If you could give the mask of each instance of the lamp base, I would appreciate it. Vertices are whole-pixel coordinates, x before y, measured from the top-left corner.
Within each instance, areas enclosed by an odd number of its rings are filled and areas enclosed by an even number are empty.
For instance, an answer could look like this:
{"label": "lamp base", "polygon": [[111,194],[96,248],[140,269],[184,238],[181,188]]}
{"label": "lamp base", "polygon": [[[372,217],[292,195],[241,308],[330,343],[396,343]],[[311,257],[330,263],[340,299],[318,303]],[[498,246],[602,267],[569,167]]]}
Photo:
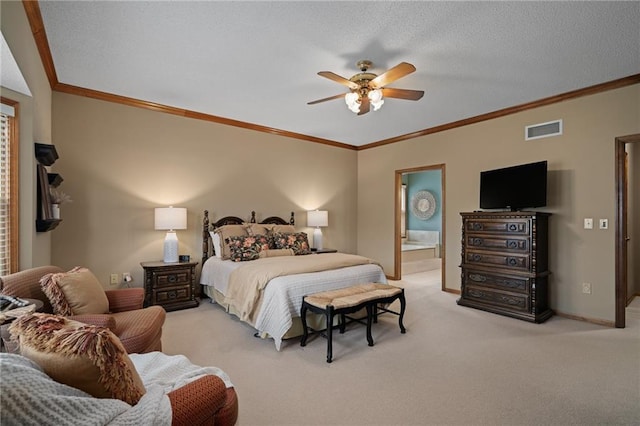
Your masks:
{"label": "lamp base", "polygon": [[173,263],[178,262],[178,248],[179,242],[176,233],[173,231],[168,231],[165,238],[164,243],[164,257],[163,259],[164,263]]}
{"label": "lamp base", "polygon": [[322,233],[321,229],[318,227],[314,229],[313,238],[313,245],[315,249],[322,250],[323,248]]}

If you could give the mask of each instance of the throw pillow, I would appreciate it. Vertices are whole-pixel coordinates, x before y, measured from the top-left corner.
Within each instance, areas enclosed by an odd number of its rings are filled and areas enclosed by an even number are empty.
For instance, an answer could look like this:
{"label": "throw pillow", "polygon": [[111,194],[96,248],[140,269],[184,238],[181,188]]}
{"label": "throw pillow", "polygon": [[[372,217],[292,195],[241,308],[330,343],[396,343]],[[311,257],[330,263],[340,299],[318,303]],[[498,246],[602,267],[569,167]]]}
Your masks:
{"label": "throw pillow", "polygon": [[272,225],[271,232],[274,233],[296,233],[296,231],[294,225],[279,225],[275,224],[277,225]]}
{"label": "throw pillow", "polygon": [[120,341],[108,328],[88,325],[59,316],[40,313],[35,313],[20,318],[13,322],[9,329],[13,339],[18,341],[21,354],[37,363],[45,373],[58,382],[74,387],[99,398],[112,398],[119,399],[131,405],[135,405],[146,391],[142,381]]}
{"label": "throw pillow", "polygon": [[307,234],[303,232],[297,233],[275,233],[274,236],[275,245],[277,249],[292,249],[295,255],[302,255],[311,254],[310,246],[309,246]]}
{"label": "throw pillow", "polygon": [[233,236],[247,236],[249,235],[246,229],[246,225],[225,225],[218,228],[213,232],[215,232],[220,235],[222,259],[225,260],[229,259],[231,253],[229,245],[229,238]]}
{"label": "throw pillow", "polygon": [[269,239],[264,235],[258,235],[254,236],[235,236],[229,237],[230,259],[237,262],[242,261],[249,261],[258,259],[261,251],[269,249]]}
{"label": "throw pillow", "polygon": [[262,258],[276,257],[285,256],[293,256],[294,254],[293,250],[291,249],[270,249],[268,250],[263,250],[259,253],[259,257]]}
{"label": "throw pillow", "polygon": [[90,314],[104,314],[109,312],[109,302],[105,292],[101,284],[92,272],[86,268],[80,267],[76,267],[68,272],[48,274],[41,278],[40,283],[42,290],[49,299],[55,313],[63,316]]}

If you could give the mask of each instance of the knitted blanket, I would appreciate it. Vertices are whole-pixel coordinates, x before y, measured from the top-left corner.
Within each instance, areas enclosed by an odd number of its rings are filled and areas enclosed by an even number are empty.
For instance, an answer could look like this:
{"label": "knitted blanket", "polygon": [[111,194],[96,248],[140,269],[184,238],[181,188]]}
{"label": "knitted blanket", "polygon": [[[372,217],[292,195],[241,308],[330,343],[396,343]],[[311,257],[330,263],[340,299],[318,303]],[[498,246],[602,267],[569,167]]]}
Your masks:
{"label": "knitted blanket", "polygon": [[58,426],[95,425],[140,425],[151,426],[170,425],[172,417],[170,402],[162,386],[152,384],[146,386],[147,392],[134,407],[122,401],[114,399],[98,399],[78,389],[57,382],[48,377],[37,364],[26,358],[16,354],[0,353],[0,425],[54,425]]}

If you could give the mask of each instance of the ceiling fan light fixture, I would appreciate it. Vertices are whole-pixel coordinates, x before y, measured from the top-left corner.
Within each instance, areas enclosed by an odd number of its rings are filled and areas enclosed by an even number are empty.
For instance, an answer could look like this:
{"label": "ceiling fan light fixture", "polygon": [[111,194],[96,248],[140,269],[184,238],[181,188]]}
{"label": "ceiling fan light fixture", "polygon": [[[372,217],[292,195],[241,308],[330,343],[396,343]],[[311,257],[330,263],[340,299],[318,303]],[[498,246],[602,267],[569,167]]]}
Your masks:
{"label": "ceiling fan light fixture", "polygon": [[344,95],[340,94],[306,103],[312,105],[344,97],[345,102],[349,109],[358,115],[364,115],[371,110],[376,111],[380,109],[384,103],[383,97],[416,101],[422,98],[424,91],[390,88],[384,88],[389,84],[403,77],[416,71],[416,67],[404,61],[379,75],[368,72],[372,64],[369,60],[358,61],[357,65],[361,72],[348,79],[329,71],[319,71],[318,75],[348,87],[350,92]]}
{"label": "ceiling fan light fixture", "polygon": [[383,90],[377,89],[368,92],[368,97],[372,106],[373,106],[373,110],[375,111],[379,110],[384,103],[382,91]]}
{"label": "ceiling fan light fixture", "polygon": [[360,112],[360,99],[358,93],[352,92],[351,92],[345,95],[345,102],[350,110],[356,114]]}

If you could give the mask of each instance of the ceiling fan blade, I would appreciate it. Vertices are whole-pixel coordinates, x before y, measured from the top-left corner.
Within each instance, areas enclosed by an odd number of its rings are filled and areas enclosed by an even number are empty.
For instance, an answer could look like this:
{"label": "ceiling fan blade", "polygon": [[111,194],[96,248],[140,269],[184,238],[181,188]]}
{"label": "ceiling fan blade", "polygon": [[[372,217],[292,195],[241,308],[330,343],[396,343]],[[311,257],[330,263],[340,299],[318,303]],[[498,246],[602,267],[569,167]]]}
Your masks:
{"label": "ceiling fan blade", "polygon": [[369,84],[370,87],[374,88],[381,88],[391,83],[396,80],[409,74],[416,71],[416,67],[411,64],[404,62],[399,64],[373,79]]}
{"label": "ceiling fan blade", "polygon": [[382,89],[384,97],[411,100],[415,101],[420,99],[424,96],[424,91],[410,90],[405,89],[387,88]]}
{"label": "ceiling fan blade", "polygon": [[357,89],[359,88],[358,84],[351,81],[332,72],[328,71],[322,71],[317,73],[319,75],[341,84],[348,87],[352,89]]}
{"label": "ceiling fan blade", "polygon": [[340,94],[325,98],[312,101],[307,103],[308,105],[312,105],[340,98],[344,98],[345,94],[343,93],[344,94]]}
{"label": "ceiling fan blade", "polygon": [[368,113],[370,110],[370,101],[368,97],[369,96],[363,96],[361,99],[360,111],[359,111],[358,115],[362,115]]}

